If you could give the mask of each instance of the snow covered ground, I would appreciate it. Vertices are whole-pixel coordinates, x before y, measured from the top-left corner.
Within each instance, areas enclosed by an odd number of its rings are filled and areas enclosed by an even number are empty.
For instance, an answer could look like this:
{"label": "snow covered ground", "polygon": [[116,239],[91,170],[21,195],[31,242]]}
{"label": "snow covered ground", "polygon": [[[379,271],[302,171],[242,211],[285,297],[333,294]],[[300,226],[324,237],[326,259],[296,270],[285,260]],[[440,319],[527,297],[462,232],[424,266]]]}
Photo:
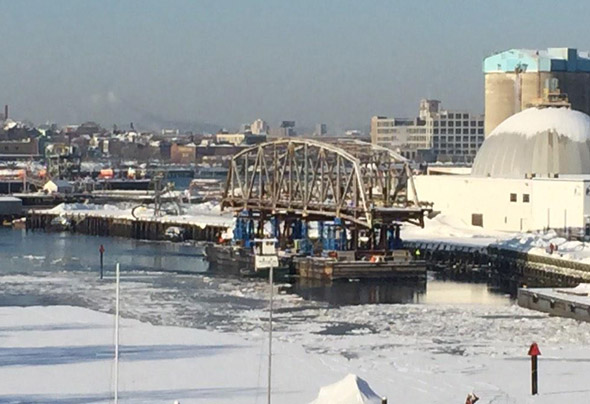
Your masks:
{"label": "snow covered ground", "polygon": [[[378,394],[388,396],[391,403],[462,403],[468,392],[475,391],[483,403],[539,403],[588,402],[590,398],[586,377],[590,364],[590,324],[550,317],[513,306],[467,306],[374,305],[305,310],[277,314],[282,325],[276,333],[274,348],[274,402],[285,404],[308,403],[316,397],[321,386],[338,381],[348,373],[354,373],[365,379]],[[179,401],[183,403],[265,403],[266,334],[263,328],[265,311],[255,308],[245,315],[244,321],[252,321],[260,327],[238,333],[152,325],[129,319],[122,319],[120,379],[121,403],[157,403]],[[0,402],[53,403],[77,403],[108,402],[113,390],[113,319],[111,315],[71,306],[0,307]],[[531,341],[537,341],[541,349],[539,382],[540,396],[529,396],[530,365],[526,352]],[[341,332],[346,324],[350,332]]]}
{"label": "snow covered ground", "polygon": [[[219,204],[209,202],[198,204],[182,204],[183,211],[181,215],[166,215],[158,217],[158,220],[163,222],[186,223],[201,225],[203,226],[210,225],[233,227],[234,219],[231,212],[221,212]],[[115,204],[107,204],[63,203],[55,207],[47,210],[48,213],[59,214],[77,214],[102,217],[112,217],[132,220],[133,218],[131,211],[136,204],[125,203]],[[153,217],[154,213],[153,209],[146,207],[136,210],[135,214],[139,217],[148,219]]]}
{"label": "snow covered ground", "polygon": [[410,241],[441,242],[452,244],[479,247],[483,247],[513,237],[515,233],[510,233],[487,230],[480,227],[470,225],[457,218],[442,214],[440,214],[431,219],[425,219],[424,229],[411,224],[403,224],[401,235],[402,239]]}
{"label": "snow covered ground", "polygon": [[[540,256],[547,256],[590,264],[590,243],[578,241],[570,241],[558,236],[554,230],[525,233],[512,233],[486,230],[479,227],[469,225],[458,219],[441,214],[432,219],[427,219],[423,228],[407,224],[402,227],[402,239],[410,241],[436,242],[477,247],[485,247],[493,244],[500,248],[514,250]],[[550,247],[551,243],[556,248],[551,252]]]}

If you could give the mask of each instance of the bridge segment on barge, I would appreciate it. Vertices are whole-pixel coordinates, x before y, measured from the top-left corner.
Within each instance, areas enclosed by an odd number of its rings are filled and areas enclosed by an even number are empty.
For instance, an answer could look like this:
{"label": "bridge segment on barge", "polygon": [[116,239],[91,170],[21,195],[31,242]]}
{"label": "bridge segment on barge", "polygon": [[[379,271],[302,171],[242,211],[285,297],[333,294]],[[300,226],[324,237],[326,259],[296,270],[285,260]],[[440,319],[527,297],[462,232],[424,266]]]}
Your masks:
{"label": "bridge segment on barge", "polygon": [[419,201],[408,160],[389,149],[368,143],[353,140],[329,142],[306,139],[287,138],[268,142],[253,146],[234,155],[230,164],[222,204],[222,209],[231,209],[259,222],[258,230],[253,231],[261,236],[264,220],[285,221],[284,229],[290,228],[292,222],[320,222],[333,221],[340,228],[350,230],[354,237],[359,231],[370,232],[375,247],[386,239],[388,233],[399,235],[399,223],[409,222],[422,226],[425,214],[430,208]]}

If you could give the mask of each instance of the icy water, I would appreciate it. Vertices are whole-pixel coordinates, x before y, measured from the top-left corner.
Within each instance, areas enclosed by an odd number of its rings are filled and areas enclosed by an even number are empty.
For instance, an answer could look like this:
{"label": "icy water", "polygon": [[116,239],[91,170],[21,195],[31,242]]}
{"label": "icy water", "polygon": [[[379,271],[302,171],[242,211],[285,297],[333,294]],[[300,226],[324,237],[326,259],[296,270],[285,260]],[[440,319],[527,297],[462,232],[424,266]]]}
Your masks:
{"label": "icy water", "polygon": [[[123,315],[157,324],[212,328],[233,331],[246,331],[259,327],[264,320],[262,314],[266,306],[267,287],[263,280],[240,279],[218,272],[209,272],[201,247],[189,244],[150,242],[118,238],[97,237],[65,233],[26,232],[20,230],[0,229],[0,305],[75,305],[112,313],[113,299],[113,269],[116,261],[120,263],[122,271]],[[280,286],[276,311],[288,314],[290,321],[307,321],[307,314],[296,314],[337,306],[373,303],[405,303],[430,305],[451,304],[479,304],[503,306],[511,303],[510,298],[503,294],[491,291],[486,284],[442,281],[432,278],[425,284],[402,284],[379,282],[340,282],[328,287],[303,283]],[[106,251],[104,260],[105,278],[99,279],[99,248],[102,243]]]}

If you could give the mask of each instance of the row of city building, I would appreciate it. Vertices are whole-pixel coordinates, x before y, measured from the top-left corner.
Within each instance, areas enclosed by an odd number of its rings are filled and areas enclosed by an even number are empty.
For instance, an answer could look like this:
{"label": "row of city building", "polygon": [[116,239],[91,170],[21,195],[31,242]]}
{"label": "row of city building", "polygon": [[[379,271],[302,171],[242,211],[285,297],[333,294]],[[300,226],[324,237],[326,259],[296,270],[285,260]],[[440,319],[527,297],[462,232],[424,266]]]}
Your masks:
{"label": "row of city building", "polygon": [[540,106],[565,106],[590,114],[590,54],[571,48],[550,48],[546,50],[512,49],[494,54],[484,59],[483,68],[485,87],[484,114],[476,114],[463,110],[446,110],[441,108],[441,102],[437,100],[421,100],[418,116],[412,119],[381,116],[372,116],[370,133],[372,142],[395,150],[406,157],[419,161],[446,161],[471,163],[487,135],[505,119],[529,107]]}

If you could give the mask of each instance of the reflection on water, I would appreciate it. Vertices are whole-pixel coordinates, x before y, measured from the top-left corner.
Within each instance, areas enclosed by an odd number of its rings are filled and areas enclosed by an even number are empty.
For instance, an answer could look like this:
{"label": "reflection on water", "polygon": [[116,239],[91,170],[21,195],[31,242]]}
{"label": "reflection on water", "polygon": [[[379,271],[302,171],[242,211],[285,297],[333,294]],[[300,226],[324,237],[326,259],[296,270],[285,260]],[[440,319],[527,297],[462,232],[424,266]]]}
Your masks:
{"label": "reflection on water", "polygon": [[38,271],[98,271],[100,267],[99,248],[103,244],[105,249],[104,262],[105,270],[113,269],[116,262],[120,263],[123,271],[128,270],[194,272],[201,273],[207,271],[207,264],[204,259],[202,248],[193,245],[177,243],[140,241],[131,239],[90,236],[78,234],[62,233],[28,232],[22,230],[0,229],[0,274],[13,273],[29,274]]}
{"label": "reflection on water", "polygon": [[424,294],[426,291],[426,282],[422,281],[412,282],[405,281],[402,283],[394,281],[377,280],[363,281],[349,281],[343,280],[335,281],[331,284],[320,283],[316,281],[300,280],[293,286],[293,291],[306,299],[323,301],[335,305],[358,304],[393,303],[413,303],[417,301],[417,296]]}
{"label": "reflection on water", "polygon": [[301,280],[294,285],[291,290],[306,299],[322,301],[335,305],[362,304],[373,304],[377,303],[392,304],[408,304],[412,303],[429,304],[471,304],[504,305],[510,304],[510,299],[506,294],[495,292],[485,283],[471,283],[442,280],[431,278],[426,282],[422,281],[415,282],[388,280],[372,281],[342,281],[334,282],[330,285]]}
{"label": "reflection on water", "polygon": [[416,302],[427,304],[475,304],[498,305],[506,305],[510,304],[510,299],[504,294],[492,291],[488,285],[484,283],[471,283],[435,280],[428,280],[425,293],[417,295]]}
{"label": "reflection on water", "polygon": [[[66,271],[71,272],[99,272],[99,247],[102,243],[105,248],[105,270],[113,269],[115,262],[120,262],[123,271],[136,270],[155,272],[205,273],[214,280],[230,276],[222,271],[209,272],[201,247],[190,244],[139,241],[130,239],[102,237],[65,233],[28,232],[0,228],[0,275],[11,274],[29,274]],[[430,276],[427,282],[390,281],[338,281],[329,285],[302,280],[289,287],[288,291],[296,293],[306,299],[326,302],[335,305],[389,303],[400,304],[409,303],[432,304],[472,304],[505,305],[511,302],[505,294],[492,291],[485,282],[461,282],[436,279]],[[6,290],[0,293],[0,305],[17,304],[56,304],[51,301],[46,301],[42,295],[11,294]],[[166,288],[174,289],[176,293],[183,293],[186,285],[174,284],[176,277],[166,277],[157,281],[166,283]],[[265,280],[237,279],[235,284],[245,286],[259,284]],[[185,293],[195,293],[194,289],[188,289]],[[196,288],[198,284],[192,284],[191,288]]]}

